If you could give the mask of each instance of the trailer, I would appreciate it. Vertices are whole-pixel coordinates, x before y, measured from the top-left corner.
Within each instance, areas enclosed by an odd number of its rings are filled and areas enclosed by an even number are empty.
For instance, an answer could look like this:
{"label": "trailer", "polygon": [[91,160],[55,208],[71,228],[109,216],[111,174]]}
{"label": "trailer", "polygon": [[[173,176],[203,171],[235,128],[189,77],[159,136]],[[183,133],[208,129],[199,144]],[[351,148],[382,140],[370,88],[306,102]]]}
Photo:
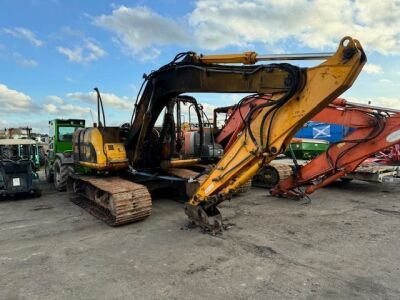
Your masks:
{"label": "trailer", "polygon": [[345,180],[351,180],[355,179],[365,181],[379,183],[391,183],[398,184],[400,181],[400,166],[391,166],[374,163],[368,164],[370,163],[366,163],[360,165],[355,171],[342,178]]}

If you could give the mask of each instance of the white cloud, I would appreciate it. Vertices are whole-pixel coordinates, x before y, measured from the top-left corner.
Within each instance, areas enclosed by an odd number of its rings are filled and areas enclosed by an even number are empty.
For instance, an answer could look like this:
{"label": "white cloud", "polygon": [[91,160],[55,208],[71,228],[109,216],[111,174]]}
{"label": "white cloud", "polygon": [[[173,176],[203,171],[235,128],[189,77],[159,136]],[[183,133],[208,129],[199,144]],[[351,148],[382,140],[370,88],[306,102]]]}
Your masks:
{"label": "white cloud", "polygon": [[26,113],[30,112],[37,108],[32,101],[31,97],[21,92],[8,88],[5,84],[0,84],[0,114],[6,115],[12,113]]}
{"label": "white cloud", "polygon": [[20,54],[16,52],[15,52],[11,54],[11,56],[17,64],[25,68],[33,68],[38,66],[38,62],[32,59],[28,59],[24,57]]}
{"label": "white cloud", "polygon": [[17,63],[22,66],[28,68],[33,68],[37,66],[38,66],[38,65],[37,61],[29,59],[20,59],[22,60],[18,60]]}
{"label": "white cloud", "polygon": [[61,97],[53,95],[49,95],[51,96],[47,96],[46,99],[47,100],[57,104],[64,104],[64,100]]}
{"label": "white cloud", "polygon": [[57,106],[55,104],[51,103],[48,103],[43,105],[44,110],[48,112],[49,113],[57,113],[59,110]]}
{"label": "white cloud", "polygon": [[399,109],[400,105],[400,98],[384,97],[378,97],[375,99],[371,100],[371,105],[386,107],[395,109]]}
{"label": "white cloud", "polygon": [[[90,107],[80,106],[65,102],[61,97],[53,95],[47,96],[42,103],[35,103],[30,96],[22,92],[8,88],[5,84],[0,84],[0,116],[2,117],[0,120],[0,126],[17,127],[30,125],[35,131],[46,132],[48,131],[47,124],[47,120],[53,117],[72,118],[84,118],[89,119],[91,115]],[[31,117],[27,118],[27,115],[34,116],[39,116],[38,111],[45,120],[39,121],[32,121]]]}
{"label": "white cloud", "polygon": [[16,27],[12,28],[4,28],[3,31],[4,33],[9,34],[17,38],[25,39],[35,46],[38,47],[43,46],[44,42],[36,37],[35,33],[34,33],[28,29],[21,27]]}
{"label": "white cloud", "polygon": [[374,106],[396,109],[398,110],[400,106],[400,96],[399,98],[391,97],[385,97],[383,96],[371,98],[363,98],[353,97],[347,96],[349,97],[345,97],[348,101],[356,103],[368,104]]}
{"label": "white cloud", "polygon": [[106,51],[103,49],[98,45],[89,39],[85,41],[86,47],[86,48],[88,51],[88,55],[86,58],[87,62],[88,61],[96,60],[106,55]]}
{"label": "white cloud", "polygon": [[400,54],[400,2],[395,0],[378,1],[370,0],[357,0],[353,1],[343,0],[332,1],[326,0],[296,0],[258,0],[248,1],[232,0],[228,1],[216,0],[198,0],[193,12],[189,14],[189,21],[195,32],[194,36],[198,37],[200,46],[207,49],[219,49],[230,45],[239,46],[245,46],[251,43],[261,43],[267,45],[274,46],[284,42],[290,38],[297,40],[301,45],[318,49],[335,47],[341,37],[349,35],[359,39],[364,47],[371,51],[375,51],[385,55],[390,54]]}
{"label": "white cloud", "polygon": [[[159,54],[159,50],[155,47],[162,45],[187,43],[191,39],[187,31],[174,20],[160,15],[146,7],[138,7],[132,8],[121,6],[114,9],[111,15],[102,15],[93,18],[94,24],[111,31],[117,35],[116,41],[123,46],[125,52],[135,55],[140,55],[142,59],[152,59]],[[150,54],[146,49],[152,48]]]}
{"label": "white cloud", "polygon": [[[68,118],[84,118],[87,122],[97,118],[97,112],[96,103],[97,98],[95,92],[75,92],[73,93],[67,93],[64,99],[55,95],[50,95],[45,98],[42,105],[41,104],[42,111],[50,116]],[[133,100],[126,97],[120,97],[114,94],[108,93],[102,93],[101,95],[103,100],[106,116],[108,120],[108,125],[116,125],[120,123],[121,113],[126,113],[131,114],[133,109]],[[110,109],[115,109],[119,111],[116,117]]]}
{"label": "white cloud", "polygon": [[61,97],[53,95],[47,96],[41,104],[35,104],[30,96],[22,92],[8,88],[5,84],[0,84],[0,114],[7,118],[11,117],[14,123],[19,123],[19,120],[23,120],[25,115],[31,113],[40,111],[42,113],[47,113],[50,115],[67,118],[68,117],[90,117],[90,108],[71,104],[64,101]]}
{"label": "white cloud", "polygon": [[[103,102],[105,110],[108,108],[113,109],[111,108],[131,111],[133,110],[133,100],[126,97],[120,97],[114,94],[110,93],[103,93],[102,91],[101,96]],[[97,97],[95,92],[89,92],[85,93],[79,92],[72,93],[67,93],[67,97],[71,99],[81,101],[85,103],[96,103]]]}
{"label": "white cloud", "polygon": [[385,83],[383,84],[387,83],[391,83],[392,81],[388,79],[384,78],[379,80],[380,83]]}
{"label": "white cloud", "polygon": [[382,74],[383,72],[382,67],[380,65],[369,63],[368,63],[363,67],[363,71],[366,73],[371,74]]}
{"label": "white cloud", "polygon": [[157,58],[161,53],[162,52],[158,49],[156,49],[154,48],[140,54],[140,61],[144,62],[147,61],[151,61]]}
{"label": "white cloud", "polygon": [[82,62],[83,58],[82,55],[83,49],[79,47],[77,47],[74,49],[67,48],[59,46],[60,47],[57,47],[58,52],[65,55],[68,59],[69,61],[78,62]]}
{"label": "white cloud", "polygon": [[32,98],[24,93],[8,88],[5,84],[0,84],[0,114],[12,118],[15,122],[12,123],[18,123],[18,119],[22,120],[26,114],[27,114],[39,111],[60,117],[86,117],[90,116],[90,107],[83,107],[67,103],[60,97],[52,95],[45,97],[45,101],[41,104],[35,104],[32,100]]}
{"label": "white cloud", "polygon": [[60,96],[53,96],[48,96],[44,99],[46,100],[42,107],[44,111],[52,115],[56,115],[56,116],[65,118],[74,117],[86,117],[90,116],[90,107],[84,107],[70,104],[65,102]]}
{"label": "white cloud", "polygon": [[181,20],[177,20],[161,15],[146,7],[139,6],[135,7],[114,6],[111,14],[92,17],[93,23],[114,33],[113,41],[122,47],[124,52],[136,56],[142,60],[152,60],[160,54],[159,46],[168,45],[193,46],[205,49],[215,50],[231,46],[253,48],[256,43],[266,46],[270,52],[281,52],[289,46],[293,41],[301,46],[317,49],[335,49],[342,37],[349,35],[360,40],[363,46],[370,52],[377,52],[384,55],[395,54],[400,54],[400,2],[396,0],[377,1],[373,0],[340,0],[334,1],[324,0],[199,0],[195,4],[194,10]]}
{"label": "white cloud", "polygon": [[13,61],[20,66],[26,68],[33,68],[38,66],[38,62],[32,59],[25,58],[24,56],[17,52],[10,52],[5,46],[0,44],[0,58]]}
{"label": "white cloud", "polygon": [[52,111],[52,113],[65,118],[67,117],[71,118],[80,117],[88,117],[90,114],[90,108],[86,107],[83,107],[70,104],[64,104],[60,106],[58,106],[56,111]]}
{"label": "white cloud", "polygon": [[95,42],[91,39],[84,39],[84,46],[77,46],[73,48],[69,48],[60,46],[57,47],[58,52],[66,56],[69,61],[79,63],[86,63],[97,60],[105,56],[108,53],[103,49]]}
{"label": "white cloud", "polygon": [[[61,30],[61,34],[64,35],[69,36],[67,37],[84,38],[85,36],[85,35],[81,30],[75,29],[71,27],[67,26],[63,26]],[[57,36],[60,36],[58,33]]]}

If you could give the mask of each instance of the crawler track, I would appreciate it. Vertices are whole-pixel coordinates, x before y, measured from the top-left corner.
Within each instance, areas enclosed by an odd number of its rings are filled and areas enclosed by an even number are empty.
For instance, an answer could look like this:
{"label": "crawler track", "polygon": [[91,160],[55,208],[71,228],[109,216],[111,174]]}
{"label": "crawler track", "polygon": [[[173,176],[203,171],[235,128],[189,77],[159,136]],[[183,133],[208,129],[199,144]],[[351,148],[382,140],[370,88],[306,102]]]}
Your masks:
{"label": "crawler track", "polygon": [[68,191],[70,195],[70,200],[76,204],[83,208],[96,217],[104,221],[111,226],[117,226],[143,220],[151,214],[152,207],[152,203],[150,194],[145,186],[117,177],[104,177],[82,176],[74,175],[69,179],[68,186]]}

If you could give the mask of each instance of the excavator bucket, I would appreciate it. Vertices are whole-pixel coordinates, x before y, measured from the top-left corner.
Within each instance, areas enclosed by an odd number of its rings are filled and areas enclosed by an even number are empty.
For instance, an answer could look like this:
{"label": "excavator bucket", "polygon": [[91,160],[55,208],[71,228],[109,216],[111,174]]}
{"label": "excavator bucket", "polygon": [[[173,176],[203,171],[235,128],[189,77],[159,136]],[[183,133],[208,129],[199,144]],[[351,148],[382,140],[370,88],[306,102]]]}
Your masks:
{"label": "excavator bucket", "polygon": [[185,204],[185,212],[194,224],[201,227],[205,230],[213,234],[215,234],[222,231],[222,217],[217,207],[214,208],[212,212],[210,211],[206,212],[201,206],[197,206],[196,208],[192,209]]}

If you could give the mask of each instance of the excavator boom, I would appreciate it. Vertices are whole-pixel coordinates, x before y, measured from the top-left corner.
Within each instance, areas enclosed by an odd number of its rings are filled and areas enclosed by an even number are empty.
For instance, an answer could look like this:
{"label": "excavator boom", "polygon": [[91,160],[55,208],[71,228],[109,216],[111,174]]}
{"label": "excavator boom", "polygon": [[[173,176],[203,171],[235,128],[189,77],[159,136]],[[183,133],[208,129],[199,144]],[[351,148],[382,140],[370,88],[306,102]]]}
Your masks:
{"label": "excavator boom", "polygon": [[[345,126],[355,129],[347,136],[345,141],[332,145],[327,152],[314,159],[304,166],[297,169],[294,176],[290,166],[277,162],[269,166],[273,170],[268,170],[268,183],[260,181],[258,185],[268,187],[272,184],[276,184],[271,190],[270,194],[294,198],[304,197],[304,193],[297,188],[301,186],[307,186],[306,193],[310,193],[353,171],[367,158],[380,151],[396,145],[400,139],[388,141],[384,137],[400,128],[399,110],[349,102],[344,99],[338,98],[311,119],[312,121]],[[245,99],[242,104],[228,107],[221,107],[214,110],[214,123],[219,113],[227,113],[229,116],[221,130],[216,137],[216,142],[223,144],[226,151],[235,142],[238,133],[244,128],[244,123],[240,119],[245,117],[252,107],[270,101],[270,96]],[[261,179],[265,176],[261,173]],[[280,178],[282,181],[277,184]]]}
{"label": "excavator boom", "polygon": [[271,101],[252,108],[245,119],[245,128],[211,172],[195,194],[185,206],[185,211],[189,218],[199,225],[213,231],[221,230],[221,218],[217,205],[231,196],[234,191],[247,182],[256,174],[260,167],[274,159],[277,155],[283,152],[298,129],[342,93],[349,88],[357,77],[366,61],[365,55],[357,40],[346,37],[341,42],[337,51],[334,55],[318,66],[305,69],[299,75],[292,71],[291,88],[285,93],[272,93]]}
{"label": "excavator boom", "polygon": [[332,144],[325,153],[321,154],[305,165],[296,170],[293,175],[279,182],[276,186],[271,189],[271,194],[276,195],[294,198],[302,197],[304,193],[295,188],[302,186],[306,186],[305,193],[309,194],[322,187],[354,171],[365,159],[382,150],[399,143],[400,139],[400,112],[395,112],[389,109],[367,107],[355,104],[349,104],[342,101],[342,105],[331,105],[318,114],[313,120],[321,122],[347,126],[356,129],[346,136],[345,140]]}

